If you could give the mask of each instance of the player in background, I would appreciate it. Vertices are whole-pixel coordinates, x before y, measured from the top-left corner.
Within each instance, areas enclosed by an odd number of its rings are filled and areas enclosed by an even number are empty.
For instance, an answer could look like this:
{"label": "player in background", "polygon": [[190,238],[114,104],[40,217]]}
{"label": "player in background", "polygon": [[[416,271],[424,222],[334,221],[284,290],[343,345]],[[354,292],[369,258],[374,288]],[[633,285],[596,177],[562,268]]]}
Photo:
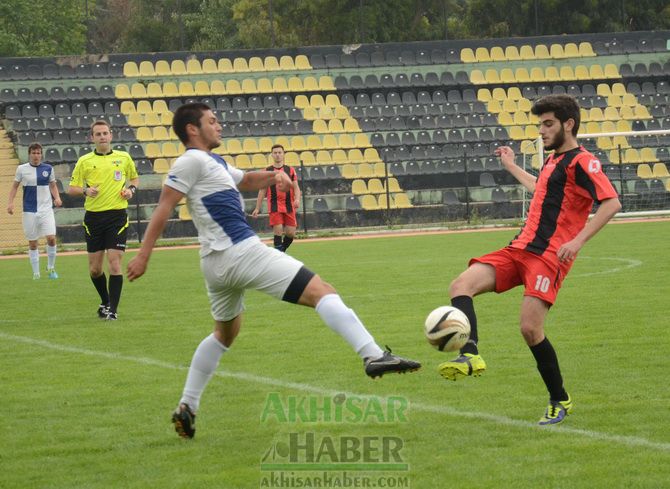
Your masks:
{"label": "player in background", "polygon": [[252,218],[257,218],[261,208],[263,197],[267,195],[267,205],[269,216],[269,222],[273,229],[274,247],[281,251],[286,251],[293,241],[296,231],[297,223],[296,212],[300,205],[301,194],[295,169],[284,164],[285,154],[284,146],[276,143],[271,149],[271,154],[274,161],[272,165],[267,167],[265,171],[283,171],[288,175],[292,183],[288,191],[284,192],[275,185],[271,185],[264,189],[259,190],[256,205],[252,213]]}
{"label": "player in background", "polygon": [[[101,301],[97,313],[101,319],[116,320],[123,282],[122,267],[122,258],[126,247],[127,231],[129,223],[127,211],[128,201],[135,195],[139,179],[134,162],[127,152],[111,149],[112,132],[108,123],[103,120],[96,120],[91,126],[91,139],[95,146],[94,151],[84,155],[77,161],[70,182],[68,194],[74,196],[85,195],[85,209],[84,226],[89,262],[89,274]],[[109,275],[108,285],[103,268],[105,252],[107,256]]]}
{"label": "player in background", "polygon": [[23,185],[23,213],[22,217],[24,232],[29,244],[29,258],[35,280],[40,278],[40,271],[38,241],[40,237],[45,236],[47,243],[46,249],[47,255],[47,271],[49,279],[57,279],[58,275],[55,269],[55,264],[57,252],[56,239],[56,228],[53,205],[60,207],[62,204],[57,187],[54,171],[52,166],[42,161],[43,149],[39,143],[33,143],[28,147],[29,162],[18,166],[16,171],[15,178],[9,193],[7,212],[11,215],[14,211],[14,200],[19,186]]}
{"label": "player in background", "polygon": [[[580,250],[621,208],[616,191],[602,170],[600,161],[578,144],[576,137],[580,123],[580,109],[575,99],[567,95],[550,95],[536,101],[531,110],[540,120],[539,132],[546,150],[555,152],[546,158],[537,178],[516,165],[513,150],[505,145],[495,150],[504,167],[533,194],[526,222],[519,233],[508,246],[492,253],[470,260],[469,267],[452,282],[449,289],[451,304],[464,312],[471,323],[470,339],[455,360],[444,362],[439,368],[442,376],[451,380],[480,375],[487,366],[479,354],[477,321],[472,297],[487,292],[501,293],[522,284],[525,289],[521,305],[520,324],[521,333],[536,361],[537,368],[549,392],[549,404],[538,424],[549,425],[560,423],[572,409],[572,401],[565,389],[556,353],[544,331],[544,322],[562,284]],[[588,222],[588,217],[595,201],[600,204],[592,219]]]}
{"label": "player in background", "polygon": [[243,172],[231,166],[211,151],[220,145],[221,126],[209,107],[201,103],[191,103],[179,107],[174,114],[173,129],[188,150],[174,162],[163,187],[158,206],[153,213],[138,254],[128,263],[127,274],[130,282],[144,275],[153,249],[175,207],[185,195],[201,243],[201,268],[204,274],[214,322],[214,332],[202,340],[193,356],[181,399],[172,417],[175,428],[180,437],[191,438],[195,435],[195,419],[202,393],[217,367],[221,356],[228,351],[241,328],[245,289],[255,289],[281,300],[314,308],[323,321],[346,341],[363,360],[365,372],[369,377],[377,377],[389,372],[403,372],[417,370],[421,364],[401,358],[381,349],[353,311],[345,305],[335,289],[293,257],[264,245],[248,224],[244,211],[240,191],[255,191],[273,184],[283,191],[288,190],[292,184],[286,172],[264,171]]}

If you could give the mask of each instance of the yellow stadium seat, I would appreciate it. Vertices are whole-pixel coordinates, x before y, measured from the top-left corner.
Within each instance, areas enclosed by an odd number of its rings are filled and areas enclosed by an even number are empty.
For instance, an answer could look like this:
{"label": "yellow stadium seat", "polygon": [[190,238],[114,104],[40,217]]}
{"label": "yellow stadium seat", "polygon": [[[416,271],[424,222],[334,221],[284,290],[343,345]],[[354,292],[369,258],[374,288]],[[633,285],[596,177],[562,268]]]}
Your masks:
{"label": "yellow stadium seat", "polygon": [[475,51],[475,55],[476,61],[481,62],[489,62],[491,61],[491,57],[487,48],[483,47],[478,47]]}
{"label": "yellow stadium seat", "polygon": [[564,49],[564,53],[566,58],[577,58],[582,56],[577,45],[577,44],[570,42],[565,44]]}
{"label": "yellow stadium seat", "polygon": [[527,68],[520,67],[522,68],[516,68],[515,71],[515,78],[518,83],[530,83],[532,80]]}
{"label": "yellow stadium seat", "polygon": [[534,153],[531,158],[531,167],[537,170],[538,169],[540,169],[541,165],[539,154],[535,153]]}
{"label": "yellow stadium seat", "polygon": [[115,97],[118,99],[128,99],[132,97],[128,85],[121,83],[116,85],[115,90]]}
{"label": "yellow stadium seat", "polygon": [[280,67],[278,59],[274,56],[266,56],[263,61],[264,72],[265,71],[279,71]]}
{"label": "yellow stadium seat", "polygon": [[508,127],[508,132],[510,136],[511,139],[516,140],[521,140],[525,139],[525,137],[524,128],[523,128],[519,126],[510,126],[512,127]]}
{"label": "yellow stadium seat", "polygon": [[596,143],[598,148],[604,150],[609,150],[613,149],[612,141],[610,137],[609,137],[602,136],[597,138]]}
{"label": "yellow stadium seat", "polygon": [[156,158],[162,156],[161,148],[159,144],[157,143],[148,143],[145,148],[145,155],[149,158]]}
{"label": "yellow stadium seat", "polygon": [[371,163],[371,164],[373,168],[373,175],[379,178],[385,178],[386,174],[385,163],[381,161],[377,161],[376,163]]}
{"label": "yellow stadium seat", "polygon": [[548,81],[558,81],[561,79],[557,67],[553,66],[548,66],[545,70],[545,80]]}
{"label": "yellow stadium seat", "polygon": [[164,157],[178,157],[183,152],[178,145],[172,142],[164,142],[161,146],[161,152]]}
{"label": "yellow stadium seat", "polygon": [[136,133],[136,137],[138,141],[143,142],[150,141],[154,140],[153,134],[151,129],[148,127],[145,126],[137,128]]}
{"label": "yellow stadium seat", "polygon": [[143,114],[145,114],[153,112],[153,109],[150,101],[146,100],[139,100],[136,104],[136,112]]}
{"label": "yellow stadium seat", "polygon": [[257,93],[257,89],[255,80],[250,78],[247,78],[242,80],[241,89],[243,94],[253,94]]}
{"label": "yellow stadium seat", "polygon": [[655,178],[670,178],[670,174],[668,171],[668,169],[665,164],[665,163],[660,162],[662,163],[655,163],[653,167],[653,174]]}
{"label": "yellow stadium seat", "polygon": [[296,69],[294,61],[292,57],[287,55],[285,55],[280,57],[279,63],[279,67],[278,69],[285,71],[292,71]]}
{"label": "yellow stadium seat", "polygon": [[186,67],[186,66],[183,60],[173,60],[171,63],[171,73],[174,75],[183,75],[187,74]]}
{"label": "yellow stadium seat", "polygon": [[[525,112],[530,113],[532,107],[532,103],[529,99],[521,98],[517,101],[517,109]],[[515,88],[517,87],[512,87]]]}
{"label": "yellow stadium seat", "polygon": [[302,80],[298,77],[294,76],[288,79],[288,91],[293,92],[300,92],[304,89]]}
{"label": "yellow stadium seat", "polygon": [[332,164],[332,161],[330,151],[325,150],[321,149],[323,150],[318,150],[316,153],[316,161],[317,165],[328,165]]}
{"label": "yellow stadium seat", "polygon": [[[303,118],[307,120],[311,120],[314,121],[318,119],[319,119],[319,114],[317,109],[308,105],[303,108]],[[296,107],[301,108],[303,107],[301,107],[296,104]]]}
{"label": "yellow stadium seat", "polygon": [[551,57],[549,50],[545,44],[539,44],[535,46],[535,59],[550,59]]}
{"label": "yellow stadium seat", "polygon": [[294,136],[290,138],[290,146],[293,151],[301,152],[302,151],[306,150],[306,144],[305,140],[303,136]]}
{"label": "yellow stadium seat", "polygon": [[226,152],[232,155],[243,153],[242,145],[240,141],[237,139],[228,139],[226,142]]}
{"label": "yellow stadium seat", "polygon": [[635,119],[637,118],[634,113],[633,108],[628,106],[620,106],[618,110],[620,119],[629,120]]}
{"label": "yellow stadium seat", "polygon": [[[652,163],[658,162],[655,152],[655,148],[646,147],[639,149],[641,161],[651,164]],[[654,171],[654,177],[656,174]]]}
{"label": "yellow stadium seat", "polygon": [[124,63],[123,70],[124,76],[129,77],[135,77],[139,76],[139,70],[137,64],[133,61],[128,61]]}
{"label": "yellow stadium seat", "polygon": [[194,87],[194,91],[196,96],[206,96],[211,94],[210,86],[209,85],[207,81],[201,80],[197,80],[195,83]]}
{"label": "yellow stadium seat", "polygon": [[168,97],[173,98],[179,97],[179,90],[175,82],[165,82],[163,85],[163,93],[164,97]]}
{"label": "yellow stadium seat", "polygon": [[141,83],[134,83],[131,87],[131,97],[134,98],[141,98],[143,99],[147,97],[146,87]]}
{"label": "yellow stadium seat", "polygon": [[560,80],[565,81],[572,81],[576,79],[572,66],[566,65],[568,66],[561,66],[559,72],[559,74]]}
{"label": "yellow stadium seat", "polygon": [[616,124],[612,121],[603,121],[601,124],[601,128],[603,133],[607,133],[618,132],[616,128]]}
{"label": "yellow stadium seat", "polygon": [[183,82],[179,82],[179,92],[180,96],[185,97],[192,97],[196,95],[194,88],[191,82],[189,81],[181,81]]}
{"label": "yellow stadium seat", "polygon": [[486,69],[484,77],[485,78],[485,82],[489,84],[496,84],[501,82],[501,80],[498,71],[494,69]]}
{"label": "yellow stadium seat", "polygon": [[219,58],[217,65],[219,74],[220,73],[232,73],[235,71],[232,64],[231,60],[227,58]]}
{"label": "yellow stadium seat", "polygon": [[634,108],[634,118],[637,119],[651,119],[652,117],[648,110],[646,106],[638,104]]}
{"label": "yellow stadium seat", "polygon": [[492,97],[491,92],[488,88],[479,88],[477,92],[477,99],[482,102],[486,102],[490,101]]}
{"label": "yellow stadium seat", "polygon": [[252,155],[251,160],[251,168],[264,168],[270,165],[269,159],[267,155],[262,153],[257,153]]}
{"label": "yellow stadium seat", "polygon": [[147,86],[147,96],[150,98],[158,98],[163,97],[163,94],[161,85],[155,82],[150,82]]}
{"label": "yellow stadium seat", "polygon": [[625,93],[621,98],[621,104],[626,106],[635,107],[638,103],[637,99],[635,95],[631,93]]}
{"label": "yellow stadium seat", "polygon": [[566,56],[563,46],[560,44],[551,44],[549,54],[550,52],[550,57],[556,59],[564,59]]}
{"label": "yellow stadium seat", "polygon": [[310,105],[309,100],[306,95],[300,94],[301,95],[296,95],[294,102],[295,107],[300,109],[304,109],[311,106]]}
{"label": "yellow stadium seat", "polygon": [[507,61],[516,61],[521,60],[521,57],[518,48],[515,46],[507,46],[505,49],[505,57]]}
{"label": "yellow stadium seat", "polygon": [[[609,106],[604,109],[603,114],[605,120],[608,120],[615,121],[619,119],[619,113],[616,107],[609,107]],[[593,119],[596,120],[598,119]]]}
{"label": "yellow stadium seat", "polygon": [[139,127],[145,125],[146,125],[145,119],[145,115],[135,112],[133,112],[126,115],[127,123],[128,121],[129,126],[134,127]]}
{"label": "yellow stadium seat", "polygon": [[252,168],[251,159],[249,155],[247,154],[238,154],[234,159],[234,166],[239,169],[248,169]]}
{"label": "yellow stadium seat", "polygon": [[[637,149],[633,148],[629,148],[625,150],[624,157],[624,162],[627,163],[640,163],[641,161],[639,153]],[[651,175],[651,170],[650,173]]]}
{"label": "yellow stadium seat", "polygon": [[242,92],[242,88],[239,81],[235,79],[229,79],[226,83],[226,93],[230,95],[234,95],[241,94]]}
{"label": "yellow stadium seat", "polygon": [[156,75],[153,63],[150,61],[142,61],[139,65],[139,76],[154,76]]}
{"label": "yellow stadium seat", "polygon": [[474,51],[470,48],[463,48],[460,53],[460,56],[461,62],[466,63],[473,63],[477,61]]}
{"label": "yellow stadium seat", "polygon": [[336,94],[331,93],[326,95],[325,100],[325,104],[329,107],[331,107],[335,109],[342,107],[339,97],[337,94]]}
{"label": "yellow stadium seat", "polygon": [[155,64],[155,74],[158,76],[169,76],[172,74],[170,69],[170,65],[168,61],[164,60],[158,60]]}
{"label": "yellow stadium seat", "polygon": [[601,65],[593,65],[589,66],[590,78],[595,80],[604,79],[605,77],[603,69]]}
{"label": "yellow stadium seat", "polygon": [[507,59],[502,47],[498,46],[493,46],[490,51],[490,56],[491,60],[497,62],[502,61],[506,61]]}
{"label": "yellow stadium seat", "polygon": [[166,174],[164,173],[170,172],[169,171],[171,167],[170,162],[168,159],[164,158],[156,158],[154,161],[153,165],[153,169],[155,173]]}
{"label": "yellow stadium seat", "polygon": [[248,62],[247,62],[246,58],[238,57],[233,60],[233,68],[235,72],[248,72],[249,70]]}
{"label": "yellow stadium seat", "polygon": [[[288,165],[293,166],[297,166],[300,162],[298,153],[293,151],[289,151],[285,153],[285,161]],[[275,144],[282,144],[285,148],[289,149],[288,138],[284,137],[278,137],[275,142]],[[270,160],[268,157],[268,163]]]}
{"label": "yellow stadium seat", "polygon": [[288,85],[286,83],[286,78],[273,78],[272,81],[272,91],[275,93],[284,93],[292,91],[288,89]]}
{"label": "yellow stadium seat", "polygon": [[517,105],[516,101],[509,99],[504,99],[502,102],[502,111],[507,112],[513,113],[517,111]]}
{"label": "yellow stadium seat", "polygon": [[352,182],[352,193],[355,195],[359,195],[366,194],[368,193],[368,189],[366,184],[364,180],[360,179],[354,179]]}
{"label": "yellow stadium seat", "polygon": [[257,89],[259,93],[273,93],[274,91],[271,80],[267,78],[260,78],[256,81],[257,87]]}
{"label": "yellow stadium seat", "polygon": [[263,137],[259,139],[258,144],[259,150],[264,153],[269,153],[271,150],[271,148],[274,143],[271,137]]}
{"label": "yellow stadium seat", "polygon": [[394,194],[395,202],[395,207],[399,209],[409,208],[413,207],[406,193],[398,193]]}
{"label": "yellow stadium seat", "polygon": [[325,105],[318,109],[318,118],[322,119],[326,121],[330,121],[331,119],[335,118],[333,109],[329,106]]}
{"label": "yellow stadium seat", "polygon": [[335,90],[333,79],[331,76],[320,76],[319,78],[318,85],[319,89],[323,91],[328,91]]}
{"label": "yellow stadium seat", "polygon": [[523,60],[531,60],[535,59],[535,53],[532,46],[528,45],[522,45],[519,50],[520,59]]}
{"label": "yellow stadium seat", "polygon": [[362,208],[365,210],[377,210],[380,208],[377,199],[371,193],[366,195],[362,195],[360,199]]}
{"label": "yellow stadium seat", "polygon": [[351,134],[340,134],[338,137],[338,141],[340,149],[341,148],[350,148],[357,147],[357,145],[355,144]]}
{"label": "yellow stadium seat", "polygon": [[368,181],[367,187],[367,191],[372,194],[380,194],[384,192],[385,192],[385,190],[380,179],[378,178],[373,178]]}
{"label": "yellow stadium seat", "polygon": [[[348,109],[344,106],[340,105],[338,105],[334,107],[334,117],[340,119],[344,120],[350,118],[351,116]],[[330,95],[326,97],[326,99],[325,103],[331,106],[328,100],[329,96],[333,94],[328,94]]]}
{"label": "yellow stadium seat", "polygon": [[[356,166],[352,164],[348,163],[344,163],[341,172],[344,179],[354,179],[358,178],[358,171]],[[334,159],[333,157],[333,161],[335,161]]]}
{"label": "yellow stadium seat", "polygon": [[320,90],[318,82],[316,78],[312,76],[308,76],[303,79],[303,89],[306,91],[318,91]]}
{"label": "yellow stadium seat", "polygon": [[202,72],[205,74],[215,74],[219,72],[218,68],[217,63],[214,59],[210,58],[207,58],[203,60],[202,65]]}
{"label": "yellow stadium seat", "polygon": [[609,85],[605,83],[599,83],[596,88],[597,95],[607,98],[608,97],[612,94],[611,89]]}
{"label": "yellow stadium seat", "polygon": [[305,144],[307,149],[311,150],[315,150],[322,149],[323,147],[320,135],[316,135],[312,134],[313,135],[307,135],[306,138]]}
{"label": "yellow stadium seat", "polygon": [[245,138],[242,143],[242,148],[244,153],[257,153],[259,152],[258,145],[255,139],[251,138]]}
{"label": "yellow stadium seat", "polygon": [[519,100],[523,99],[523,96],[519,87],[517,86],[512,86],[507,89],[507,98],[514,100]]}
{"label": "yellow stadium seat", "polygon": [[338,141],[336,136],[332,134],[324,134],[323,138],[322,143],[323,148],[328,149],[334,149],[339,147]]}
{"label": "yellow stadium seat", "polygon": [[546,81],[545,75],[545,71],[540,67],[532,67],[530,73],[530,81],[533,82],[541,82]]}
{"label": "yellow stadium seat", "polygon": [[346,152],[342,149],[335,149],[332,153],[331,157],[334,164],[344,164],[348,162],[348,158]]}
{"label": "yellow stadium seat", "polygon": [[520,111],[516,111],[513,115],[513,119],[514,125],[528,125],[530,121],[529,120],[528,115],[526,112]]}
{"label": "yellow stadium seat", "polygon": [[500,124],[506,126],[510,126],[514,125],[513,119],[511,114],[508,112],[504,112],[502,111],[498,113],[498,120]]}
{"label": "yellow stadium seat", "polygon": [[227,93],[225,84],[221,79],[216,79],[211,82],[210,91],[212,95],[222,95]]}
{"label": "yellow stadium seat", "polygon": [[262,59],[260,57],[254,56],[249,59],[248,63],[248,67],[251,72],[254,72],[265,71],[265,66]]}
{"label": "yellow stadium seat", "polygon": [[314,94],[309,97],[309,103],[311,107],[318,108],[325,106],[325,101],[322,95],[320,94]]}
{"label": "yellow stadium seat", "polygon": [[330,119],[332,120],[328,121],[327,128],[328,126],[328,132],[333,133],[340,133],[344,132],[344,129],[342,123],[340,119]]}
{"label": "yellow stadium seat", "polygon": [[605,116],[602,109],[598,107],[593,107],[588,111],[589,113],[589,121],[591,121],[600,122],[605,120]]}
{"label": "yellow stadium seat", "polygon": [[617,82],[616,82],[612,84],[611,90],[612,94],[623,96],[627,93],[626,89],[623,83]]}
{"label": "yellow stadium seat", "polygon": [[593,50],[592,46],[590,42],[580,42],[578,47],[580,56],[585,57],[596,56],[596,54]]}
{"label": "yellow stadium seat", "polygon": [[388,178],[389,192],[394,193],[400,192],[402,191],[399,185],[397,178],[391,177]]}
{"label": "yellow stadium seat", "polygon": [[186,64],[186,70],[187,74],[191,75],[198,74],[202,74],[203,72],[202,66],[199,60],[197,59],[189,59]]}
{"label": "yellow stadium seat", "polygon": [[366,148],[363,153],[364,161],[368,163],[376,163],[381,162],[381,159],[377,149],[373,148]]}
{"label": "yellow stadium seat", "polygon": [[618,67],[614,64],[609,63],[604,66],[604,72],[605,78],[612,78],[617,79],[621,78]]}
{"label": "yellow stadium seat", "polygon": [[537,125],[532,124],[534,125],[528,125],[525,127],[524,134],[524,138],[533,140],[537,138],[539,134]]}
{"label": "yellow stadium seat", "polygon": [[308,151],[304,151],[300,152],[300,159],[304,165],[309,166],[315,166],[316,164],[316,159],[314,154],[312,151],[306,150]]}
{"label": "yellow stadium seat", "polygon": [[474,84],[485,84],[486,82],[485,77],[481,70],[477,69],[476,70],[472,70],[470,73],[470,81]]}
{"label": "yellow stadium seat", "polygon": [[344,131],[347,132],[360,132],[361,130],[359,125],[356,119],[351,117],[350,117],[344,120]]}
{"label": "yellow stadium seat", "polygon": [[190,221],[193,219],[192,218],[188,209],[187,205],[181,205],[179,208],[178,215],[179,219],[183,221]]}
{"label": "yellow stadium seat", "polygon": [[516,81],[516,77],[515,79],[514,71],[510,68],[503,68],[500,72],[500,82],[505,84],[509,84],[517,82]]}
{"label": "yellow stadium seat", "polygon": [[587,80],[591,78],[591,76],[588,69],[585,65],[577,65],[574,69],[574,76],[576,80]]}
{"label": "yellow stadium seat", "polygon": [[152,131],[153,133],[153,140],[158,141],[167,141],[172,139],[170,136],[168,131],[166,127],[162,126],[155,126]]}
{"label": "yellow stadium seat", "polygon": [[[357,148],[353,148],[353,149],[348,150],[348,160],[352,163],[362,163],[364,159],[361,150]],[[359,174],[361,170],[359,166]],[[368,176],[372,176],[371,174]]]}
{"label": "yellow stadium seat", "polygon": [[295,69],[300,70],[310,70],[313,68],[312,67],[306,55],[297,55],[295,58]]}
{"label": "yellow stadium seat", "polygon": [[387,198],[387,196],[384,192],[383,194],[379,194],[378,199],[378,204],[380,209],[394,209],[396,208],[395,199],[392,195]]}
{"label": "yellow stadium seat", "polygon": [[367,134],[363,133],[355,133],[354,136],[354,145],[355,147],[364,148],[371,148],[372,146],[369,139]]}

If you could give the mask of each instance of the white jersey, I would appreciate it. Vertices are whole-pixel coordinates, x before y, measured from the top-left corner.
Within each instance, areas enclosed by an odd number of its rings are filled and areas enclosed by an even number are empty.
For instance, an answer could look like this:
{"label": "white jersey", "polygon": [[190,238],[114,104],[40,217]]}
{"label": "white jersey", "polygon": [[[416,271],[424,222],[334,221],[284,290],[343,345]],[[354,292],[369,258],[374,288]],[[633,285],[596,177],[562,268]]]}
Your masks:
{"label": "white jersey", "polygon": [[244,172],[227,164],[220,156],[196,149],[187,149],[187,151],[175,161],[165,181],[166,185],[186,195],[188,208],[198,232],[199,241],[201,245],[200,256],[204,257],[213,251],[221,251],[249,238],[260,240],[247,222],[243,206],[243,200],[237,186],[244,176]]}
{"label": "white jersey", "polygon": [[18,166],[16,171],[15,180],[23,185],[23,213],[37,213],[52,212],[53,206],[52,201],[52,197],[49,186],[50,182],[54,182],[56,180],[52,165],[41,163],[37,166],[32,166],[29,162]]}

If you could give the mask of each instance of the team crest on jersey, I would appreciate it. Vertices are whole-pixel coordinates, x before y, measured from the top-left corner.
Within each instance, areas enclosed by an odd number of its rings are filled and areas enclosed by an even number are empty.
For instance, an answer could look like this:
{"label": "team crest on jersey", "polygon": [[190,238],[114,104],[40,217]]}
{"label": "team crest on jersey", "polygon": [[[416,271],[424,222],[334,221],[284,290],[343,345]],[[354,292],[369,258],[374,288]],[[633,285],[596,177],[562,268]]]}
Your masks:
{"label": "team crest on jersey", "polygon": [[588,169],[590,173],[599,173],[601,170],[601,164],[599,160],[595,159],[590,159],[588,165]]}
{"label": "team crest on jersey", "polygon": [[49,176],[49,172],[47,170],[43,170],[42,175],[42,176],[46,178],[47,177]]}
{"label": "team crest on jersey", "polygon": [[117,181],[121,181],[123,176],[122,172],[119,170],[115,170],[114,173],[114,180]]}
{"label": "team crest on jersey", "polygon": [[117,166],[121,165],[122,163],[122,161],[120,160],[114,160],[112,163]]}

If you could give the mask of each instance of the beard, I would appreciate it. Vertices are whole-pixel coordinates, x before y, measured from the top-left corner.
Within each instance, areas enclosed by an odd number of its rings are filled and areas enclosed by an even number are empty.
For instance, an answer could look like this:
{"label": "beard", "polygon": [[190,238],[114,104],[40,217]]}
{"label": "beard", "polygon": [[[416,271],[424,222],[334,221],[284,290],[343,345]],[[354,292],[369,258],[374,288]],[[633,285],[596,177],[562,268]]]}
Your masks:
{"label": "beard", "polygon": [[545,151],[551,151],[555,150],[559,148],[564,144],[565,140],[565,131],[561,124],[561,129],[559,133],[557,133],[552,143],[544,147]]}

